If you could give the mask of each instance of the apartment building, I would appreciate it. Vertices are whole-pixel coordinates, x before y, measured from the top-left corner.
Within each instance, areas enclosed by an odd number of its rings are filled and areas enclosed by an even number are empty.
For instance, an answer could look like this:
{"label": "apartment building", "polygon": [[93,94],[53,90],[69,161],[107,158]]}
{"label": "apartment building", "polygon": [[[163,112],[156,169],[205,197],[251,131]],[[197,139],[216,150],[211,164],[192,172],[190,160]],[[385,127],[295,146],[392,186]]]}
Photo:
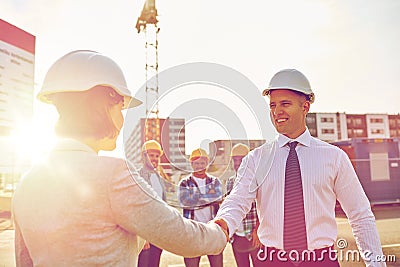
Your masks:
{"label": "apartment building", "polygon": [[[185,167],[187,163],[185,152],[185,120],[178,118],[167,118],[165,119],[159,119],[160,130],[160,139],[158,140],[163,148],[164,154],[161,158],[161,165],[162,163],[167,170],[174,167],[179,168]],[[141,153],[141,148],[146,139],[146,118],[141,118],[138,123],[125,143],[125,152],[127,159],[131,161],[135,165],[140,166],[142,162]]]}
{"label": "apartment building", "polygon": [[330,142],[338,141],[353,138],[381,138],[400,137],[400,114],[395,115],[381,114],[357,114],[335,113],[309,113],[306,119],[307,127],[309,128],[311,135],[325,141]]}

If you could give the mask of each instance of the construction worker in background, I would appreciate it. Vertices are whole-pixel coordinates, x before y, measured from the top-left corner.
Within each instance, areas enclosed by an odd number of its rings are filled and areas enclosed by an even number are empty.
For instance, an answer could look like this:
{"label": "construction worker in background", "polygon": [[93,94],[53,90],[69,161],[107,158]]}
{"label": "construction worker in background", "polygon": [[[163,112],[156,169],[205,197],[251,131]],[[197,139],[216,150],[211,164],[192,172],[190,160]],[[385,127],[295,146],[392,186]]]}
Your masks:
{"label": "construction worker in background", "polygon": [[[163,155],[163,151],[160,144],[155,140],[149,140],[144,143],[141,150],[142,159],[143,165],[139,172],[140,176],[151,186],[160,198],[166,201],[166,179],[164,172],[161,172],[162,168],[159,164],[161,156]],[[138,267],[158,267],[159,265],[162,249],[146,241],[142,251],[139,255],[138,263]]]}
{"label": "construction worker in background", "polygon": [[[261,245],[257,235],[257,230],[259,222],[256,209],[256,202],[253,201],[251,208],[231,238],[232,247],[235,259],[238,267],[250,267],[250,259],[251,259],[253,267],[257,267],[261,264],[257,257],[258,251]],[[235,181],[237,177],[237,172],[244,157],[248,154],[250,150],[248,146],[241,143],[239,143],[232,147],[230,156],[233,162],[233,166],[235,171],[235,175],[229,178],[227,182],[227,195],[233,189]]]}
{"label": "construction worker in background", "polygon": [[[138,255],[144,244],[144,239],[160,247],[182,256],[192,257],[209,253],[221,254],[227,242],[227,233],[214,223],[204,224],[187,220],[175,209],[167,205],[136,171],[128,168],[128,164],[121,158],[106,157],[97,155],[100,150],[110,151],[116,148],[116,141],[124,122],[123,109],[138,106],[142,102],[132,97],[121,69],[113,60],[97,52],[86,50],[79,50],[68,53],[55,62],[47,73],[38,97],[43,102],[53,104],[60,115],[55,130],[58,137],[57,143],[45,160],[36,163],[24,176],[13,197],[12,207],[15,231],[15,248],[16,266],[137,266]],[[193,244],[195,238],[198,242]]]}
{"label": "construction worker in background", "polygon": [[[193,170],[191,174],[180,181],[178,189],[178,197],[180,205],[183,209],[183,213],[184,217],[197,221],[206,223],[213,219],[216,215],[223,197],[222,185],[219,179],[210,175],[206,172],[209,162],[209,157],[204,149],[199,148],[192,151],[189,160]],[[223,267],[223,255],[221,253],[216,255],[207,255],[210,263],[211,267]],[[184,257],[185,267],[198,267],[200,262],[200,257],[190,258]],[[196,243],[200,241],[194,238],[193,242]]]}
{"label": "construction worker in background", "polygon": [[336,200],[340,203],[349,220],[358,248],[367,266],[387,266],[379,259],[382,255],[382,248],[370,204],[350,161],[345,152],[339,148],[311,136],[306,124],[306,116],[315,97],[308,80],[302,73],[294,69],[284,69],[275,74],[271,79],[268,88],[263,91],[263,95],[269,96],[270,117],[279,135],[276,139],[252,150],[244,159],[238,171],[238,176],[233,189],[222,205],[215,220],[232,235],[256,199],[260,224],[257,232],[263,247],[258,254],[263,266],[339,267],[338,258],[334,247],[337,237],[337,223],[335,219],[335,210]]}

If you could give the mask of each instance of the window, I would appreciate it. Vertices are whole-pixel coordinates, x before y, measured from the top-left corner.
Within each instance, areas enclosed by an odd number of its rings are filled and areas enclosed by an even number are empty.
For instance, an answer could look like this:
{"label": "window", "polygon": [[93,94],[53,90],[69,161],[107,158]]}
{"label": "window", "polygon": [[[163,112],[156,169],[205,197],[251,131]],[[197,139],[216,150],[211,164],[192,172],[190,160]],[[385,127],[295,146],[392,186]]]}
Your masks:
{"label": "window", "polygon": [[364,137],[364,130],[362,129],[354,129],[353,133],[354,131],[354,136],[357,137]]}
{"label": "window", "polygon": [[334,122],[334,118],[330,117],[321,117],[321,122],[322,122],[325,123],[323,122],[333,123]]}
{"label": "window", "polygon": [[370,122],[373,123],[383,123],[383,118],[370,118]]}
{"label": "window", "polygon": [[330,129],[332,128],[328,129],[321,129],[322,134],[334,134],[335,133],[334,129]]}
{"label": "window", "polygon": [[383,134],[384,133],[384,129],[372,129],[371,132],[373,134]]}
{"label": "window", "polygon": [[357,118],[354,120],[354,124],[357,125],[362,125],[362,121],[361,118]]}
{"label": "window", "polygon": [[314,124],[315,122],[315,117],[306,117],[306,122],[309,124]]}

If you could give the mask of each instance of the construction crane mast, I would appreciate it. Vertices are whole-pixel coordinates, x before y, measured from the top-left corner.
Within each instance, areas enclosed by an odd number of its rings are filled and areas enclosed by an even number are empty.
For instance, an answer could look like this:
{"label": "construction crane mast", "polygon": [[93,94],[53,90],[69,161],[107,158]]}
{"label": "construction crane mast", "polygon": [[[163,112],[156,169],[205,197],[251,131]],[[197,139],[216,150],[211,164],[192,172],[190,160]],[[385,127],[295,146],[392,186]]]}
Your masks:
{"label": "construction crane mast", "polygon": [[160,133],[160,126],[158,102],[158,92],[159,88],[158,79],[158,33],[160,29],[157,25],[158,21],[157,17],[158,15],[154,0],[146,0],[140,16],[137,20],[136,27],[138,33],[144,33],[146,42],[145,46],[146,54],[146,62],[145,66],[146,80],[146,111],[145,134],[145,141],[150,140],[157,140],[159,143],[161,138]]}

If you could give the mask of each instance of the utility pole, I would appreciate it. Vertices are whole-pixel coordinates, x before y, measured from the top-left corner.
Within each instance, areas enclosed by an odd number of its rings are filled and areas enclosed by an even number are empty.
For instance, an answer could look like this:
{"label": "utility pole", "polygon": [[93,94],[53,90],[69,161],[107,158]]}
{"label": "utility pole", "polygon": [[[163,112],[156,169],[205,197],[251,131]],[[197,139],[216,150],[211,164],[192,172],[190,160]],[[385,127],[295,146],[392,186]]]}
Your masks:
{"label": "utility pole", "polygon": [[158,33],[160,29],[157,25],[158,21],[157,17],[158,15],[154,0],[146,0],[140,16],[137,20],[136,27],[138,33],[144,33],[146,41],[145,47],[146,53],[146,62],[145,66],[146,80],[146,111],[145,134],[145,141],[153,139],[161,142],[159,112],[158,103],[159,90],[158,77]]}

